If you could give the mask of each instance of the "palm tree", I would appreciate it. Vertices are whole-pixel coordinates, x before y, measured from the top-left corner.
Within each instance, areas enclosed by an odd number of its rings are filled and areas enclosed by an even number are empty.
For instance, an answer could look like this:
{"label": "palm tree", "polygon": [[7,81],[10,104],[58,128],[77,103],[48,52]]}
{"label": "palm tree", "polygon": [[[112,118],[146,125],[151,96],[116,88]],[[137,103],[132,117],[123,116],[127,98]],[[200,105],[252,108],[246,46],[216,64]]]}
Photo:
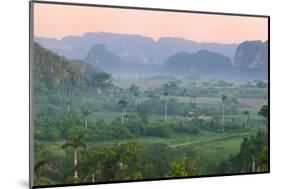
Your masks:
{"label": "palm tree", "polygon": [[118,104],[120,105],[122,109],[121,112],[121,122],[123,126],[124,120],[124,116],[126,116],[127,112],[128,101],[126,99],[122,99],[120,100],[119,100]]}
{"label": "palm tree", "polygon": [[250,144],[250,153],[252,157],[251,166],[252,172],[256,172],[256,160],[255,156],[256,152],[256,148],[255,144]]}
{"label": "palm tree", "polygon": [[139,105],[138,104],[138,99],[137,99],[139,95],[139,92],[137,92],[135,93],[134,94],[135,106]]}
{"label": "palm tree", "polygon": [[87,110],[82,110],[82,113],[84,117],[85,121],[85,129],[86,131],[88,127],[88,123],[87,116],[91,114],[91,112]]}
{"label": "palm tree", "polygon": [[89,166],[87,173],[86,171],[86,175],[84,175],[83,182],[90,182],[94,183],[96,179],[96,177],[95,170],[96,172],[96,167],[89,165],[90,167]]}
{"label": "palm tree", "polygon": [[224,113],[225,102],[227,98],[227,96],[226,95],[222,95],[222,117],[223,121],[222,126],[222,131],[224,131],[224,115],[225,111]]}
{"label": "palm tree", "polygon": [[111,87],[112,85],[111,75],[107,73],[102,72],[98,72],[91,75],[91,84],[95,89],[96,87],[97,93],[97,95],[101,95],[103,89]]}
{"label": "palm tree", "polygon": [[71,109],[71,104],[68,100],[67,105],[67,113],[69,113]]}
{"label": "palm tree", "polygon": [[164,109],[165,113],[165,122],[167,122],[167,100],[168,92],[165,92],[163,93],[165,97],[164,99],[164,103],[165,105],[164,107],[165,111]]}
{"label": "palm tree", "polygon": [[255,159],[255,155],[252,155],[252,172],[256,172],[256,166]]}
{"label": "palm tree", "polygon": [[249,119],[249,113],[250,115],[249,111],[245,110],[247,111],[243,111],[243,115],[245,115],[245,126],[244,124],[245,128],[247,124]]}
{"label": "palm tree", "polygon": [[42,160],[40,161],[35,165],[34,170],[34,183],[37,185],[48,185],[52,184],[52,181],[49,179],[41,176],[41,173],[42,169],[49,163],[45,160]]}
{"label": "palm tree", "polygon": [[268,119],[268,105],[263,105],[259,111],[258,114],[258,116],[265,118],[267,121]]}
{"label": "palm tree", "polygon": [[71,147],[73,149],[74,155],[74,182],[76,183],[78,179],[77,167],[77,163],[78,159],[77,158],[78,148],[81,147],[85,149],[86,149],[86,145],[84,141],[84,135],[78,135],[80,136],[76,136],[70,137],[68,138],[65,144],[63,144],[62,148],[64,149],[68,149],[66,148]]}

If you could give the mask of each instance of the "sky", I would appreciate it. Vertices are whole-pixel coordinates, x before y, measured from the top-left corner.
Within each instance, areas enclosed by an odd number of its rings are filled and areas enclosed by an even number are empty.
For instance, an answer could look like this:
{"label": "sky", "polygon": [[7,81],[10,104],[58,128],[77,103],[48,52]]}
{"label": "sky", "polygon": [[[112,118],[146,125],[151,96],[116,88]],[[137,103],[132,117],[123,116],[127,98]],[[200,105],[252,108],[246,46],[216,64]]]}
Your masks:
{"label": "sky", "polygon": [[73,36],[82,35],[88,32],[104,32],[128,34],[136,34],[150,37],[156,40],[162,37],[179,37],[200,42],[235,43],[239,43],[248,40],[267,40],[268,35],[267,18],[255,17],[233,16],[190,13],[169,12],[126,9],[107,8],[95,7],[91,7],[67,5],[41,4],[34,4],[34,32],[35,36],[54,38],[60,39],[65,36],[71,35]]}

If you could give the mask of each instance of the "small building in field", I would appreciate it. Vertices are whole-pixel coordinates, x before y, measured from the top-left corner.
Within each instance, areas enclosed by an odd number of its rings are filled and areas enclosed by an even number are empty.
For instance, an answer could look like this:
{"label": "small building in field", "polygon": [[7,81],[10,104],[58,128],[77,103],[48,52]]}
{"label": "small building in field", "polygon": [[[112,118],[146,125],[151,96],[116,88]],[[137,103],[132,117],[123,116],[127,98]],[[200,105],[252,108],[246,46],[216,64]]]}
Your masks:
{"label": "small building in field", "polygon": [[192,112],[188,112],[186,116],[186,120],[189,121],[191,121],[195,119],[195,114]]}
{"label": "small building in field", "polygon": [[206,116],[208,115],[204,114],[199,116],[198,117],[199,120],[210,121],[212,120],[212,117],[210,116]]}

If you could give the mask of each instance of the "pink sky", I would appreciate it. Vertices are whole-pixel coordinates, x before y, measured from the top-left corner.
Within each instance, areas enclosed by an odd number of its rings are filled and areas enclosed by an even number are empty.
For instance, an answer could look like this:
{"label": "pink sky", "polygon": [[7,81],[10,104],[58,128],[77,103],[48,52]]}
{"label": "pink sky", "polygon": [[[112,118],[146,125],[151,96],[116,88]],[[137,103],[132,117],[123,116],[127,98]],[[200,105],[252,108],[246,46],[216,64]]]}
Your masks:
{"label": "pink sky", "polygon": [[56,38],[59,39],[68,35],[82,35],[87,32],[105,32],[131,34],[137,34],[150,37],[156,40],[161,37],[167,36],[174,37],[180,37],[200,42],[238,43],[247,40],[267,40],[268,35],[267,18],[253,17],[229,16],[203,14],[187,13],[135,10],[93,7],[63,5],[41,4],[35,3],[34,7],[34,32],[36,36]]}

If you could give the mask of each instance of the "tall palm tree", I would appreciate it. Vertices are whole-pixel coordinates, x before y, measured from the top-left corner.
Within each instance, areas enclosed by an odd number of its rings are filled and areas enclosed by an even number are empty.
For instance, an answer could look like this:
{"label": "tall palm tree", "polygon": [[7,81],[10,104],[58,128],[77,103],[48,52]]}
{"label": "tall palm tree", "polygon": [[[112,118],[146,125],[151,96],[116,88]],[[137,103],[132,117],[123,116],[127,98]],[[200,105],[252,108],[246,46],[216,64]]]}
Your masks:
{"label": "tall palm tree", "polygon": [[86,131],[88,127],[88,123],[87,116],[91,114],[91,112],[87,110],[82,110],[82,113],[84,117],[85,121],[85,129]]}
{"label": "tall palm tree", "polygon": [[165,92],[163,93],[165,97],[164,99],[164,103],[165,105],[164,106],[165,115],[164,119],[166,123],[167,121],[167,100],[168,92]]}
{"label": "tall palm tree", "polygon": [[96,87],[97,95],[101,95],[103,89],[105,89],[111,87],[112,85],[111,75],[107,73],[102,72],[98,72],[91,75],[91,84],[95,89]]}
{"label": "tall palm tree", "polygon": [[245,115],[245,124],[244,122],[245,126],[244,124],[245,128],[248,122],[249,118],[249,116],[250,112],[246,110],[247,111],[243,111],[243,115]]}
{"label": "tall palm tree", "polygon": [[256,168],[255,155],[252,155],[252,172],[256,172]]}
{"label": "tall palm tree", "polygon": [[135,92],[134,94],[135,106],[137,106],[139,102],[138,101],[139,92]]}
{"label": "tall palm tree", "polygon": [[36,164],[34,168],[34,181],[35,185],[48,185],[52,184],[52,181],[49,179],[45,177],[41,176],[42,169],[49,163],[45,160],[42,160],[37,163]]}
{"label": "tall palm tree", "polygon": [[250,144],[250,153],[252,157],[251,166],[252,172],[256,172],[256,160],[255,155],[257,151],[256,152],[257,148],[256,150],[256,145],[254,144]]}
{"label": "tall palm tree", "polygon": [[222,117],[223,121],[222,126],[222,131],[224,131],[224,119],[225,109],[224,111],[225,107],[225,102],[227,98],[227,96],[226,95],[222,95]]}
{"label": "tall palm tree", "polygon": [[63,144],[62,148],[65,149],[69,148],[69,147],[73,149],[74,157],[74,182],[76,183],[78,179],[77,165],[78,157],[77,158],[78,154],[77,155],[78,151],[78,148],[81,147],[85,149],[86,149],[86,145],[84,141],[84,135],[81,135],[77,136],[69,137],[65,143],[66,144]]}
{"label": "tall palm tree", "polygon": [[258,114],[258,116],[265,118],[267,121],[268,119],[268,105],[263,105],[259,111]]}
{"label": "tall palm tree", "polygon": [[67,105],[67,112],[68,114],[71,110],[71,104],[68,100]]}
{"label": "tall palm tree", "polygon": [[94,183],[96,179],[96,173],[95,175],[96,169],[97,168],[91,165],[89,165],[88,171],[87,171],[82,180],[84,181],[82,182],[90,182]]}
{"label": "tall palm tree", "polygon": [[122,109],[121,112],[121,122],[123,126],[124,120],[124,116],[126,116],[127,112],[128,101],[126,99],[122,99],[120,100],[119,100],[118,104],[120,105]]}

